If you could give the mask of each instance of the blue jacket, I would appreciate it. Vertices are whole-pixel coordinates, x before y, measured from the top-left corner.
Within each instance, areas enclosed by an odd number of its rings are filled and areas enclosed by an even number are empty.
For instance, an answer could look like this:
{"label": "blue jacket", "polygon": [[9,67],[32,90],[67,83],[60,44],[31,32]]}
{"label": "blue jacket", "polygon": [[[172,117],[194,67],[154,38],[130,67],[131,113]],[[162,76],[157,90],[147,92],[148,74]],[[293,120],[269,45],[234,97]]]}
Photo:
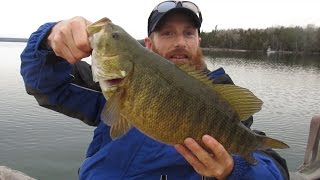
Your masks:
{"label": "blue jacket", "polygon": [[[66,61],[61,58],[56,56],[53,51],[46,47],[44,42],[54,23],[47,23],[42,26],[35,32],[30,37],[26,47],[21,55],[21,74],[24,80],[27,92],[35,97],[41,106],[60,112],[72,117],[77,118],[90,125],[97,126],[95,130],[93,139],[88,149],[86,157],[79,171],[79,179],[153,179],[158,180],[162,176],[172,180],[182,179],[199,180],[201,178],[178,152],[171,146],[160,143],[146,136],[134,128],[122,137],[114,141],[112,141],[109,135],[110,128],[100,120],[100,113],[105,103],[105,99],[100,91],[99,86],[92,81],[92,77],[89,65],[83,62],[71,65]],[[232,155],[235,163],[234,169],[228,179],[284,179],[288,178],[286,172],[287,171],[285,161],[273,151],[276,156],[269,155],[271,153],[256,151],[253,155],[259,162],[256,166],[251,166],[246,163],[244,159],[237,155]],[[226,76],[223,69],[220,69],[211,73],[209,77],[221,77]]]}

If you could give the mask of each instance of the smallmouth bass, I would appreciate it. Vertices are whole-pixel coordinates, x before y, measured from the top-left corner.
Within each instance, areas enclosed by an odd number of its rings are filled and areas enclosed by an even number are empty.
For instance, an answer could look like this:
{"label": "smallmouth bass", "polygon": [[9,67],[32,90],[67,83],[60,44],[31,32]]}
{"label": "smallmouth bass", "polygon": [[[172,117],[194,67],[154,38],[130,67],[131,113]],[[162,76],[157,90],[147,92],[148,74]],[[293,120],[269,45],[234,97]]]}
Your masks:
{"label": "smallmouth bass", "polygon": [[102,120],[111,127],[110,136],[115,139],[120,137],[133,127],[150,137],[160,142],[172,145],[177,144],[182,144],[185,138],[190,137],[196,140],[202,147],[206,148],[201,139],[204,134],[210,135],[219,141],[229,153],[240,154],[249,164],[255,164],[256,160],[252,157],[252,152],[258,148],[288,148],[288,145],[278,140],[268,137],[259,135],[244,126],[241,122],[260,110],[263,102],[247,89],[235,85],[223,84],[214,84],[213,80],[209,80],[206,73],[197,70],[191,65],[187,63],[174,64],[157,54],[150,51],[142,46],[121,27],[112,23],[108,18],[104,18],[88,26],[87,30],[90,37],[90,44],[93,50],[92,55],[92,69],[94,81],[98,82],[107,101],[101,115]]}

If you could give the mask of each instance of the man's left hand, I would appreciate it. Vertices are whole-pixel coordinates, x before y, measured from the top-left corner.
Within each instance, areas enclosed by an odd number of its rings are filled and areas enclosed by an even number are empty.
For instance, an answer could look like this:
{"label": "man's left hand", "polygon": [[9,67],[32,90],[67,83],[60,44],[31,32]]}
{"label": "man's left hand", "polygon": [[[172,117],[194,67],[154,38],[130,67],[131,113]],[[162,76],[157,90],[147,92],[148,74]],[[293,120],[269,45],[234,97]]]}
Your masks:
{"label": "man's left hand", "polygon": [[201,147],[194,139],[190,138],[186,138],[184,142],[185,146],[179,144],[175,145],[176,150],[192,165],[196,172],[204,176],[209,177],[214,177],[218,179],[225,179],[229,176],[233,169],[234,165],[233,159],[232,157],[219,142],[212,137],[208,135],[204,135],[202,138],[203,143],[212,151],[208,152]]}

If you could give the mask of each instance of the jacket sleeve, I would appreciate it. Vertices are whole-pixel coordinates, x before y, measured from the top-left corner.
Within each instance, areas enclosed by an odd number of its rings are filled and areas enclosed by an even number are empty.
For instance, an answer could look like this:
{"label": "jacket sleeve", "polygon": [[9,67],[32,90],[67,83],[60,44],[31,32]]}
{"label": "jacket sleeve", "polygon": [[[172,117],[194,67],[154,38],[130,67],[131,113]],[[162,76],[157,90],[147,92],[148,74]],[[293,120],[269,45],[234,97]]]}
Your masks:
{"label": "jacket sleeve", "polygon": [[41,26],[36,32],[32,33],[27,43],[27,45],[21,54],[21,67],[20,72],[24,81],[27,93],[34,96],[39,104],[39,105],[47,108],[81,120],[87,124],[95,127],[100,121],[100,113],[105,103],[105,100],[97,83],[93,83],[90,65],[82,61],[73,65],[69,64],[67,61],[60,57],[56,56],[54,52],[43,43],[46,39],[51,29],[56,23],[48,23]]}
{"label": "jacket sleeve", "polygon": [[[289,180],[289,176],[285,160],[279,156],[276,152],[271,149],[267,150],[272,152],[266,153],[262,151],[256,151],[253,153],[253,157],[259,162],[255,165],[251,165],[246,162],[241,156],[237,155],[232,155],[234,160],[234,168],[231,174],[228,178],[228,180],[253,180],[257,179],[262,180]],[[284,162],[285,164],[280,164]]]}
{"label": "jacket sleeve", "polygon": [[[248,180],[252,179],[252,180],[256,179],[275,180],[285,179],[285,180],[289,179],[289,174],[286,162],[286,160],[280,156],[277,152],[271,149],[267,149],[263,150],[256,150],[253,154],[254,158],[259,162],[255,165],[251,165],[246,162],[241,156],[237,155],[232,155],[234,162],[234,168],[231,174],[228,178],[230,180],[236,180],[243,179]],[[234,84],[228,74],[226,74],[223,68],[221,68],[209,73],[208,77],[213,80],[214,83],[223,84]],[[251,116],[250,118],[242,122],[246,126],[247,126],[249,129],[253,122],[253,117]],[[257,130],[252,130],[256,133],[262,135],[266,135],[265,133]]]}

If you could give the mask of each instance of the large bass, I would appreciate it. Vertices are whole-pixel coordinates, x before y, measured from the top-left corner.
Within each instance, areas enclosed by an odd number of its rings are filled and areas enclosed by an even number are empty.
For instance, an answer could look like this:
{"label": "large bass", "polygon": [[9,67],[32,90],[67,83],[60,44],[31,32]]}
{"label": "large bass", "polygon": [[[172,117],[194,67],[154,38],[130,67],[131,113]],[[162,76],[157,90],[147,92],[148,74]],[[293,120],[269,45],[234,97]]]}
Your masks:
{"label": "large bass", "polygon": [[102,120],[111,127],[111,136],[114,140],[127,132],[131,127],[135,127],[145,134],[161,142],[172,145],[177,144],[183,144],[184,138],[193,137],[202,147],[206,148],[201,139],[204,134],[210,135],[219,141],[229,153],[237,153],[244,157],[252,165],[256,162],[251,153],[257,148],[288,148],[285,143],[268,137],[259,135],[244,126],[241,122],[260,110],[263,102],[247,89],[235,85],[215,84],[207,78],[207,75],[188,64],[175,64],[148,50],[142,46],[122,28],[114,24],[106,17],[89,26],[87,30],[90,36],[90,42],[93,49],[92,56],[92,69],[94,78],[100,85],[107,102],[102,112]]}

